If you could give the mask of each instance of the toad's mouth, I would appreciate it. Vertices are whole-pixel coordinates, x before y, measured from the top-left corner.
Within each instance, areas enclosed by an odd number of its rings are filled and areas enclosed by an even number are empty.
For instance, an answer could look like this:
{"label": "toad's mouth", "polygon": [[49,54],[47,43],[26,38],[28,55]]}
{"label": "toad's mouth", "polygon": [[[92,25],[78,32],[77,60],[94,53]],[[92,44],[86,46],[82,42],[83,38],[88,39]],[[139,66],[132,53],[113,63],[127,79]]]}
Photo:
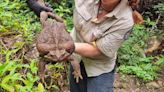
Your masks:
{"label": "toad's mouth", "polygon": [[66,61],[67,59],[71,54],[70,53],[66,53],[58,57],[55,55],[53,56],[48,54],[43,56],[44,60],[50,62],[57,62]]}

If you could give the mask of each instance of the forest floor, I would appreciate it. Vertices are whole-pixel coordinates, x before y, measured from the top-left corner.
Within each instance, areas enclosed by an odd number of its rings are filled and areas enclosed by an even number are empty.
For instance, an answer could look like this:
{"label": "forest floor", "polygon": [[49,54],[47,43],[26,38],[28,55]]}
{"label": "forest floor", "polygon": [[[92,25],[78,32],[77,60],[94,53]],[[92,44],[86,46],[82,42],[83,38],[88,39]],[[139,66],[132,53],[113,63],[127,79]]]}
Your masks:
{"label": "forest floor", "polygon": [[[153,81],[145,82],[142,80],[133,75],[127,75],[119,73],[115,73],[114,89],[114,92],[164,92],[164,70],[161,70],[161,72],[159,72],[159,75],[157,79]],[[60,90],[59,92],[70,92],[68,88],[69,88],[68,85],[66,85],[62,87],[63,90],[62,91]]]}
{"label": "forest floor", "polygon": [[[160,76],[156,79],[156,80],[148,82],[144,82],[140,79],[136,77],[133,75],[127,75],[119,73],[115,73],[115,77],[114,88],[114,92],[164,92],[164,72],[158,75]],[[59,91],[62,92],[70,92],[67,86],[66,86],[62,89],[64,89],[64,91]]]}
{"label": "forest floor", "polygon": [[153,81],[149,82],[144,82],[141,80],[132,75],[126,75],[118,73],[116,73],[115,76],[115,82],[114,84],[115,92],[164,92],[164,73],[161,73],[157,79]]}

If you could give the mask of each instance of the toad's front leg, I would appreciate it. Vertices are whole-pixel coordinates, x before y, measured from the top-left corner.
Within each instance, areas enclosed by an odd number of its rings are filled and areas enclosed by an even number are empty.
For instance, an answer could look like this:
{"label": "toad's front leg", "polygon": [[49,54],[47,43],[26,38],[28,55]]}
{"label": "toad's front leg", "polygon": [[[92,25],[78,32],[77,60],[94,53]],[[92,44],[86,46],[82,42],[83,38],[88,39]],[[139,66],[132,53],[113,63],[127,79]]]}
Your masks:
{"label": "toad's front leg", "polygon": [[79,63],[75,57],[71,56],[67,59],[70,61],[70,62],[74,70],[73,72],[74,78],[75,78],[77,83],[79,82],[79,78],[82,79],[83,79],[82,75],[81,74],[80,64]]}

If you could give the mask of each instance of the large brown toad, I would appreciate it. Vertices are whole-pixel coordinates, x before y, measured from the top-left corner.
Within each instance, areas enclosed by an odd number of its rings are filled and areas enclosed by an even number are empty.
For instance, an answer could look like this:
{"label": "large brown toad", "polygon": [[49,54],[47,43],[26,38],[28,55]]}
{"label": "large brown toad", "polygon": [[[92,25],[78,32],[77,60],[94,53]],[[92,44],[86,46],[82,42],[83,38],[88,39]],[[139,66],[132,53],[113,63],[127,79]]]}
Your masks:
{"label": "large brown toad", "polygon": [[42,24],[42,30],[38,36],[37,39],[36,45],[41,57],[42,57],[39,62],[39,74],[43,82],[44,80],[45,64],[48,62],[68,61],[70,61],[74,69],[74,75],[76,79],[81,78],[82,80],[82,77],[80,71],[80,67],[78,61],[71,55],[74,51],[75,48],[74,43],[71,37],[67,31],[66,32],[66,28],[64,24],[64,23],[56,21],[55,19],[49,19],[48,17],[50,14],[46,12],[42,11],[40,14],[40,20]]}
{"label": "large brown toad", "polygon": [[[39,52],[41,59],[40,57],[39,66],[39,74],[42,81],[43,83],[44,81],[45,66],[47,62],[53,62],[66,61],[70,61],[74,69],[74,75],[77,80],[77,82],[79,78],[83,79],[82,78],[80,71],[80,67],[78,61],[71,55],[74,51],[75,48],[74,43],[71,37],[67,31],[66,32],[66,28],[63,22],[63,19],[52,12],[51,8],[47,7],[44,2],[43,0],[28,0],[27,3],[30,9],[34,11],[34,12],[40,19],[42,26],[42,30],[38,36],[37,37],[36,46]],[[53,18],[51,19],[47,18],[49,17]]]}

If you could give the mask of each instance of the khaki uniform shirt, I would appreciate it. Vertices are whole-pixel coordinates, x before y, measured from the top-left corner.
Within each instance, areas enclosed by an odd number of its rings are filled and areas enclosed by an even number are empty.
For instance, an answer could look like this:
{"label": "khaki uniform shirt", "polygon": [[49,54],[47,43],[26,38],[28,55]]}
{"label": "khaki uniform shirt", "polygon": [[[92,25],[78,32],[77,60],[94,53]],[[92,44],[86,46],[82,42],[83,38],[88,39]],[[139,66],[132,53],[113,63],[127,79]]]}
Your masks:
{"label": "khaki uniform shirt", "polygon": [[[134,24],[132,16],[132,10],[130,6],[128,4],[128,0],[121,0],[121,1],[113,11],[109,13],[104,17],[106,19],[105,20],[98,23],[91,21],[96,18],[98,11],[98,9],[97,0],[75,0],[75,5],[74,18],[74,29],[71,33],[71,35],[73,38],[75,42],[81,42],[90,43],[95,41],[97,47],[102,53],[102,55],[92,58],[82,57],[78,55],[80,61],[81,58],[84,63],[85,67],[88,77],[97,76],[103,74],[103,73],[107,73],[113,70],[115,65],[117,55],[117,51],[121,45],[124,40],[124,38],[128,31],[131,30]],[[93,39],[93,34],[96,37],[94,38]]]}

